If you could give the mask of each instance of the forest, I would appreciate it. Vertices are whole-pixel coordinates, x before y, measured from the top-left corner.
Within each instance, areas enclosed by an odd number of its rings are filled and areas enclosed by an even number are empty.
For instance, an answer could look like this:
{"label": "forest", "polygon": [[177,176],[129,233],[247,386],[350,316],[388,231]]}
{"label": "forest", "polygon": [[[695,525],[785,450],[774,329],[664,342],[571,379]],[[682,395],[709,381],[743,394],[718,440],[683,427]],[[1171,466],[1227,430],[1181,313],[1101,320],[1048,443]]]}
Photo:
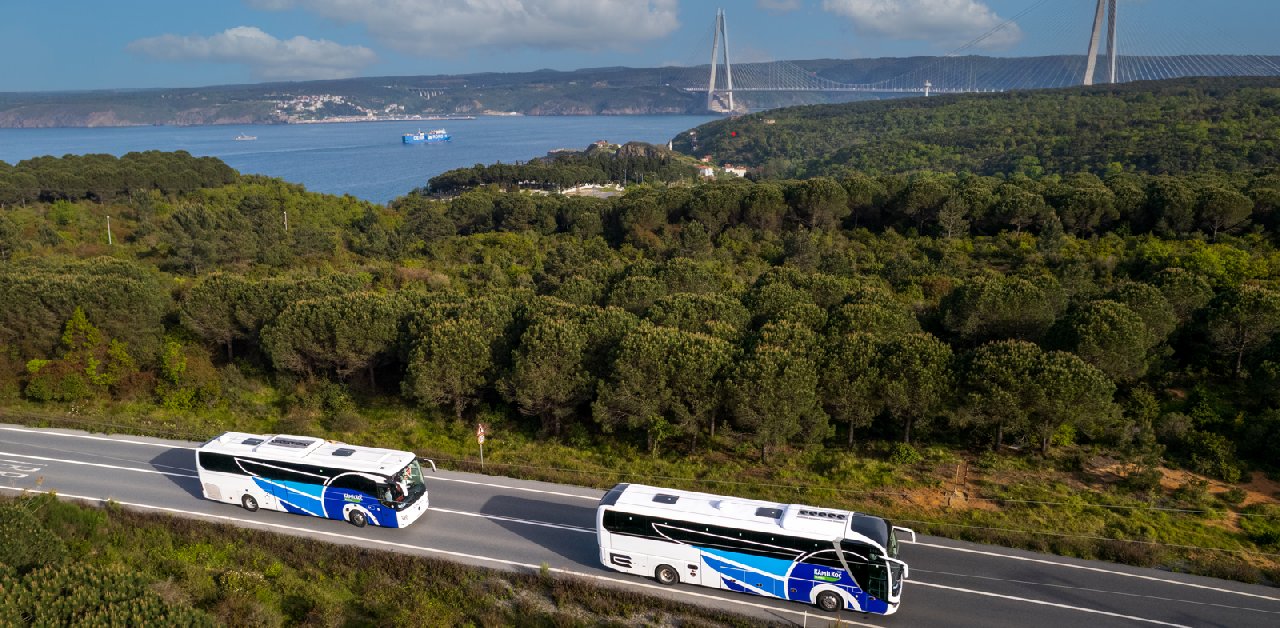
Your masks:
{"label": "forest", "polygon": [[559,192],[577,185],[588,184],[668,183],[693,180],[701,164],[687,157],[656,146],[639,142],[631,142],[623,145],[593,145],[582,151],[557,151],[545,157],[514,164],[478,164],[472,167],[451,170],[431,178],[426,186],[415,193],[447,197],[485,185],[496,186],[505,191],[524,189]]}
{"label": "forest", "polygon": [[[1276,250],[1280,172],[1265,159],[1244,170],[1145,170],[1129,164],[1092,171],[976,173],[845,171],[799,179],[645,182],[607,199],[502,191],[503,181],[444,176],[455,196],[410,193],[385,206],[314,193],[278,180],[236,174],[215,162],[179,153],[34,159],[0,169],[0,401],[15,412],[146,413],[153,422],[207,433],[230,427],[328,435],[402,446],[433,444],[479,420],[544,447],[540,463],[596,454],[640,467],[699,461],[757,478],[848,482],[873,465],[885,472],[872,489],[903,481],[912,465],[965,458],[989,468],[1046,461],[1071,473],[1099,457],[1123,463],[1122,482],[1099,497],[1211,514],[1227,507],[1243,515],[1232,532],[1195,522],[1194,539],[1258,553],[1280,550],[1280,527],[1273,504],[1205,501],[1203,483],[1163,492],[1159,468],[1173,465],[1230,485],[1276,469],[1273,452],[1280,446],[1280,254]],[[1077,520],[1038,510],[1026,516],[1112,539],[1176,539],[1180,523],[1105,512]],[[1261,570],[1227,576],[1276,581],[1277,568],[1263,557]],[[1130,551],[1106,557],[1142,564],[1170,564]],[[1098,551],[1053,543],[1029,546],[1091,556]],[[145,176],[153,159],[184,177]],[[88,184],[85,163],[106,174]]]}
{"label": "forest", "polygon": [[1280,159],[1280,78],[1197,78],[1046,90],[1029,90],[800,107],[760,112],[710,123],[674,138],[675,149],[698,158],[710,154],[717,162],[754,166],[767,178],[839,176],[846,170],[872,174],[929,170],[983,174],[1065,175],[1086,172],[1101,176],[1114,169],[1152,174],[1182,174],[1204,171],[1245,172],[1274,167]]}
{"label": "forest", "polygon": [[[35,174],[43,203],[8,205],[0,227],[0,282],[4,388],[9,399],[60,402],[145,396],[178,408],[224,403],[218,388],[229,370],[331,382],[464,416],[477,405],[502,406],[549,438],[575,434],[693,452],[726,427],[753,444],[763,462],[771,450],[834,439],[848,444],[867,438],[996,447],[1022,441],[1044,452],[1064,438],[1161,451],[1201,472],[1235,481],[1243,466],[1268,464],[1280,437],[1277,355],[1280,308],[1272,221],[1280,180],[1275,174],[1233,179],[1136,175],[1000,178],[927,174],[775,182],[725,181],[692,186],[636,186],[608,200],[472,190],[445,201],[411,194],[384,208],[253,176],[185,193],[117,186],[115,203],[95,202],[79,181],[61,190],[48,160],[15,166],[9,177]],[[105,244],[99,219],[114,204],[116,245]]]}

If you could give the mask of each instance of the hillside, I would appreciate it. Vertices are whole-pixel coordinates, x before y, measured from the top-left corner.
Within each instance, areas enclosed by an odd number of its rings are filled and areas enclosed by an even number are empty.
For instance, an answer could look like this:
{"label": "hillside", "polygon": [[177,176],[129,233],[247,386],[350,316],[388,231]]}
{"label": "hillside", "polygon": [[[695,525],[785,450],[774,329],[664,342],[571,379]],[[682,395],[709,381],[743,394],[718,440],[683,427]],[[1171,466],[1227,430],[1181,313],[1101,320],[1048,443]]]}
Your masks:
{"label": "hillside", "polygon": [[[507,73],[352,78],[337,80],[211,86],[175,89],[125,89],[72,92],[0,93],[0,128],[162,125],[267,124],[363,119],[391,119],[415,116],[480,115],[490,112],[551,115],[705,114],[705,95],[695,90],[706,84],[707,66],[652,68],[613,67]],[[1002,58],[972,56],[859,59],[818,59],[785,62],[819,79],[858,84],[875,83],[903,77],[922,77],[955,72],[954,66],[962,67],[971,87],[978,90],[1006,90],[1033,87],[1060,87],[1076,80],[1082,56]],[[845,92],[766,92],[742,91],[735,94],[736,101],[752,110],[812,104],[900,98],[904,94]],[[772,72],[763,64],[736,64],[736,77]]]}
{"label": "hillside", "polygon": [[[744,496],[793,500],[799,485],[814,502],[881,513],[932,533],[1278,583],[1276,503],[1244,482],[1275,471],[1280,438],[1280,213],[1280,179],[1271,174],[994,177],[930,174],[634,185],[609,199],[497,190],[525,173],[495,167],[456,173],[448,200],[410,194],[386,206],[312,193],[278,180],[238,175],[208,157],[143,154],[34,159],[0,167],[0,303],[0,408],[10,415],[202,434],[228,429],[310,434],[412,449],[442,459],[468,456],[474,422],[490,426],[489,466],[577,482],[643,475],[697,489],[732,480]],[[625,147],[541,165],[567,183],[643,166],[657,180],[679,168],[660,150]],[[1222,481],[1214,489],[1194,475],[1165,485],[1167,465]],[[1240,562],[1184,550],[1186,545],[1244,552]],[[957,490],[981,509],[942,508]]]}
{"label": "hillside", "polygon": [[1201,78],[1007,93],[951,95],[901,100],[801,107],[766,112],[713,122],[675,138],[675,149],[696,156],[711,155],[716,162],[755,166],[767,177],[799,177],[855,171],[867,173],[898,173],[925,170],[968,172],[986,175],[1020,173],[1033,177],[1046,173],[1103,172],[1113,168],[1161,175],[1202,171],[1254,171],[1280,165],[1280,78]]}

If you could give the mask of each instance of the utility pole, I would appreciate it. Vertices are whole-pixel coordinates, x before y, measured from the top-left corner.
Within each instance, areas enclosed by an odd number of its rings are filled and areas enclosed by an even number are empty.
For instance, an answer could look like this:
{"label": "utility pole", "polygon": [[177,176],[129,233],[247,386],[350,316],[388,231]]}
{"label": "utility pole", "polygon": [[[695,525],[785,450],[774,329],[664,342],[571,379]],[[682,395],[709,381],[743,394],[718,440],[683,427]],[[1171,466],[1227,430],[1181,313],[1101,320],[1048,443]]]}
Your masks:
{"label": "utility pole", "polygon": [[[719,8],[717,12],[711,59],[709,84],[707,92],[707,109],[713,112],[717,78],[717,64],[718,56],[722,56],[726,74],[726,91],[729,113],[734,112],[732,75],[728,49],[728,41],[724,10]],[[720,45],[723,38],[723,46]]]}

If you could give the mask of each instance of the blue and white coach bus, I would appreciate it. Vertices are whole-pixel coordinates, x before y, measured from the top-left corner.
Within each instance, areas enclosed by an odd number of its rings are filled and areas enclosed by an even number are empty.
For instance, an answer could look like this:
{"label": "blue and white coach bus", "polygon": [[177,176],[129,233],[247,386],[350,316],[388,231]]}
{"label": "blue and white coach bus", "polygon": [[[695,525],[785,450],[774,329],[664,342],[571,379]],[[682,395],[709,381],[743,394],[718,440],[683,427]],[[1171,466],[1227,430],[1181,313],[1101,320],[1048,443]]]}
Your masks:
{"label": "blue and white coach bus", "polygon": [[204,496],[211,500],[239,504],[251,512],[262,508],[349,521],[359,528],[369,524],[393,528],[407,526],[420,517],[428,507],[427,492],[419,459],[411,452],[351,445],[309,437],[285,435],[259,435],[227,431],[196,450],[197,468]]}
{"label": "blue and white coach bus", "polygon": [[914,531],[892,526],[882,518],[859,513],[794,504],[783,504],[623,483],[612,488],[602,499],[597,510],[597,532],[602,564],[621,572],[652,576],[661,584],[689,583],[814,604],[827,612],[842,609],[889,615],[898,610],[903,582],[908,576],[908,566],[898,558],[897,531],[908,535],[914,543]]}

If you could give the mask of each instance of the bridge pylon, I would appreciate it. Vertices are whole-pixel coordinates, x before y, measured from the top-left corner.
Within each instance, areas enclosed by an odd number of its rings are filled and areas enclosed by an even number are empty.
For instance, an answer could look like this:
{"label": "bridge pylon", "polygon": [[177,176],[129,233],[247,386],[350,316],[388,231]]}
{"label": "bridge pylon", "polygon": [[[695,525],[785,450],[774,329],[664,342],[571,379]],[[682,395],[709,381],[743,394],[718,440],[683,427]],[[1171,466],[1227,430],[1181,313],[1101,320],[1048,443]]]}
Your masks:
{"label": "bridge pylon", "polygon": [[734,110],[732,70],[729,59],[727,33],[724,10],[717,9],[716,22],[711,57],[709,81],[707,91],[707,107],[708,111],[716,112],[717,62],[718,56],[722,56],[725,70],[726,84],[724,92],[727,100],[727,111],[731,114]]}
{"label": "bridge pylon", "polygon": [[1098,0],[1088,50],[1086,56],[1086,68],[1082,85],[1089,86],[1094,84],[1094,75],[1102,26],[1105,12],[1107,27],[1107,83],[1116,83],[1117,73],[1116,46],[1117,42],[1116,23],[1117,0]]}

